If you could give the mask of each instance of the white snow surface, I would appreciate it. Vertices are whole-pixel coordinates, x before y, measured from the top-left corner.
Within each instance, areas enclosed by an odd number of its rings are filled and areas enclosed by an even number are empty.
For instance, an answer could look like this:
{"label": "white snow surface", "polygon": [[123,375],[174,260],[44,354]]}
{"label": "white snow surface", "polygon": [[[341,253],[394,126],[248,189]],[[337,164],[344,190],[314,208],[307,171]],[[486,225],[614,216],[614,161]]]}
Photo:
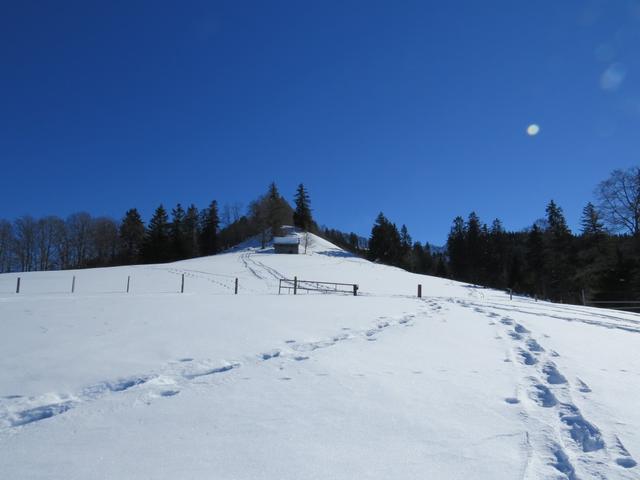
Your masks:
{"label": "white snow surface", "polygon": [[[640,315],[543,302],[437,278],[418,275],[362,260],[313,235],[301,239],[301,255],[278,255],[252,241],[221,255],[159,265],[0,275],[0,479],[384,479],[640,479],[640,447]],[[359,284],[359,295],[316,292],[278,295],[279,278]],[[422,284],[423,299],[416,298],[417,284]],[[15,294],[17,277],[21,278],[21,293]],[[239,295],[233,295],[235,277],[239,282]],[[184,273],[185,292],[179,294]]]}

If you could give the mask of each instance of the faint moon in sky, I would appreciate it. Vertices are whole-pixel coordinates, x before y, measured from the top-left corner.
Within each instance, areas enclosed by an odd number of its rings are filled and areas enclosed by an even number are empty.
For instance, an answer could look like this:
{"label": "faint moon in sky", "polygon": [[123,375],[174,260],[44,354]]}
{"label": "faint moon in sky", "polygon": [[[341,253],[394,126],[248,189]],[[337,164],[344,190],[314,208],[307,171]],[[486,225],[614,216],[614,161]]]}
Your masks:
{"label": "faint moon in sky", "polygon": [[527,134],[530,136],[534,136],[538,134],[540,130],[540,129],[539,125],[535,124],[530,124],[527,128]]}

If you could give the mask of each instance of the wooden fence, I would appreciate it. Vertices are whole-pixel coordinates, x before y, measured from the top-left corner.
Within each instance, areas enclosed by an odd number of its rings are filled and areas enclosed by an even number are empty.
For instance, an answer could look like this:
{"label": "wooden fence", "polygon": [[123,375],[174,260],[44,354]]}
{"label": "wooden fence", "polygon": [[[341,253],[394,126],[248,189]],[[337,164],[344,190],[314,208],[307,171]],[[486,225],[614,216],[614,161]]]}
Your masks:
{"label": "wooden fence", "polygon": [[318,292],[328,294],[351,294],[357,297],[358,288],[358,284],[341,283],[299,279],[295,277],[292,279],[279,279],[279,285],[278,294],[280,294],[284,291],[287,293],[293,293],[295,296],[299,291],[312,292]]}

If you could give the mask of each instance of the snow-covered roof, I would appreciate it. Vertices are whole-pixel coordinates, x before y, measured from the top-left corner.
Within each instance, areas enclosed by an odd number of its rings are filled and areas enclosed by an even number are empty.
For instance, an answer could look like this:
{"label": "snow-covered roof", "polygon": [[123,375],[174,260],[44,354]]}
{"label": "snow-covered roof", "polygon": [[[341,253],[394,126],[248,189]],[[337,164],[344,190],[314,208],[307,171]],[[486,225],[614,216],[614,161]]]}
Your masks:
{"label": "snow-covered roof", "polygon": [[273,237],[273,244],[276,245],[295,245],[299,244],[299,238],[296,236],[287,236],[283,237]]}

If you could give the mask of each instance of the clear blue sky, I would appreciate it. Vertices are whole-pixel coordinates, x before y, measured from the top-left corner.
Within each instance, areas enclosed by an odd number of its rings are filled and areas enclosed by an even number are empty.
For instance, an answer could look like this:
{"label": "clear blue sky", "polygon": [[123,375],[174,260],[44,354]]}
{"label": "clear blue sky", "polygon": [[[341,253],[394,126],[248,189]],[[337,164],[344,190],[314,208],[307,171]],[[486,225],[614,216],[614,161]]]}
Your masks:
{"label": "clear blue sky", "polygon": [[[583,205],[592,198],[593,188],[613,170],[639,164],[640,147],[640,2],[579,1],[323,2],[278,1],[126,2],[32,2],[5,2],[0,19],[0,217],[70,213],[79,210],[120,218],[127,208],[137,207],[147,219],[158,203],[207,205],[211,199],[247,204],[273,180],[290,200],[299,181],[309,187],[316,220],[334,227],[367,235],[379,210],[399,225],[406,222],[414,239],[442,245],[454,216],[476,210],[485,222],[499,216],[508,228],[521,229],[543,215],[545,205],[552,197],[563,207],[571,226],[576,228]],[[542,128],[535,138],[525,134],[530,122]]]}

